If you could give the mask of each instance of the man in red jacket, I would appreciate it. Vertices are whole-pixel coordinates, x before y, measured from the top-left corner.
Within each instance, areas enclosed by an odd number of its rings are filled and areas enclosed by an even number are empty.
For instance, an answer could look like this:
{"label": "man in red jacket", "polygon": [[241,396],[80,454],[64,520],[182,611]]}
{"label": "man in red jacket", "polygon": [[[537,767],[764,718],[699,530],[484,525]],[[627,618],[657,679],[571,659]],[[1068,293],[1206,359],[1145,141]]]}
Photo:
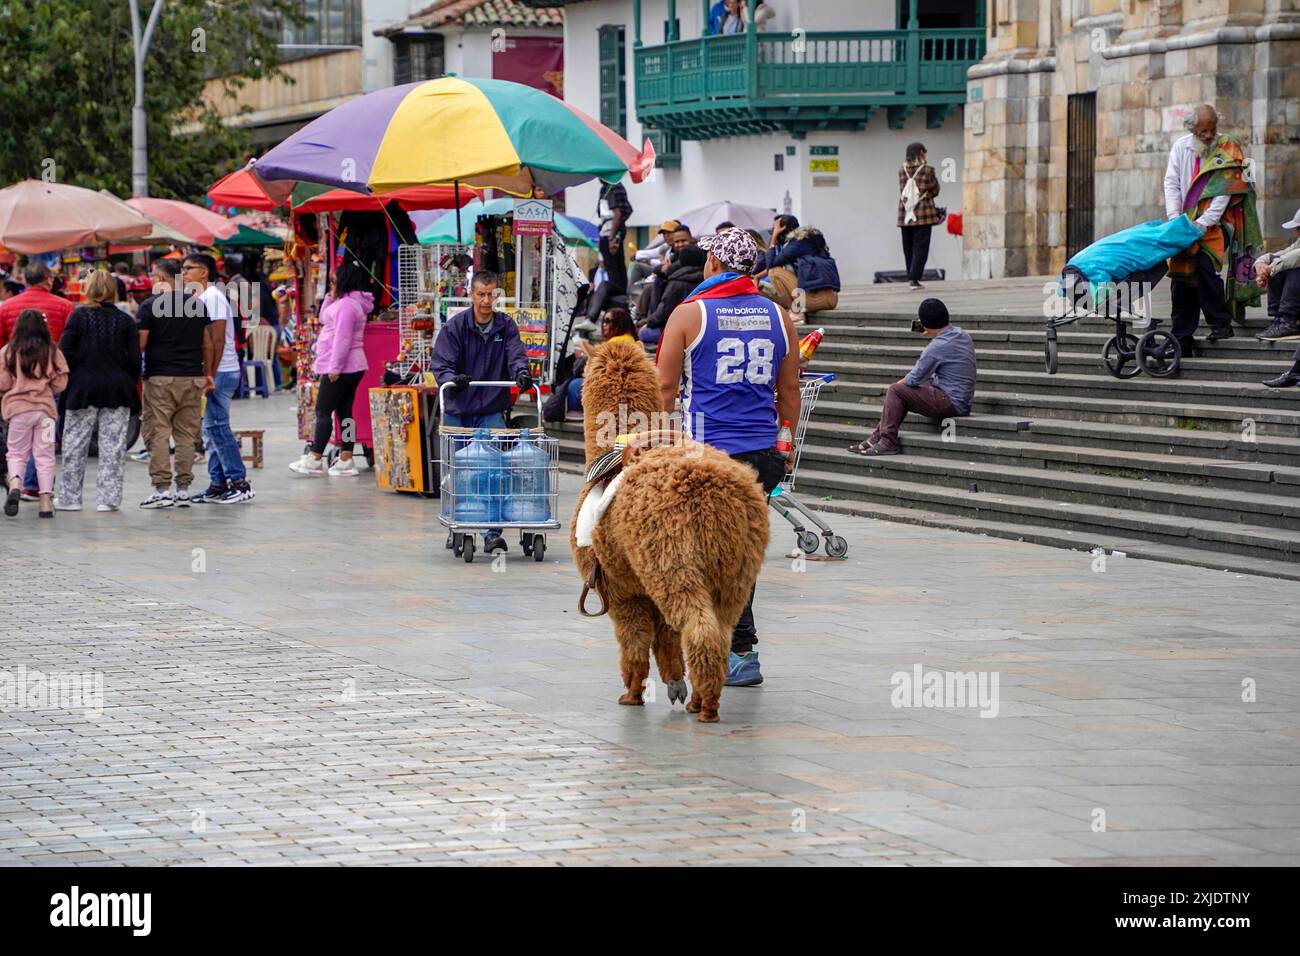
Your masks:
{"label": "man in red jacket", "polygon": [[18,317],[24,309],[36,309],[44,315],[52,339],[57,346],[62,334],[64,326],[74,306],[70,301],[52,293],[52,273],[43,263],[32,261],[23,269],[27,289],[0,305],[0,348],[7,344],[12,336]]}

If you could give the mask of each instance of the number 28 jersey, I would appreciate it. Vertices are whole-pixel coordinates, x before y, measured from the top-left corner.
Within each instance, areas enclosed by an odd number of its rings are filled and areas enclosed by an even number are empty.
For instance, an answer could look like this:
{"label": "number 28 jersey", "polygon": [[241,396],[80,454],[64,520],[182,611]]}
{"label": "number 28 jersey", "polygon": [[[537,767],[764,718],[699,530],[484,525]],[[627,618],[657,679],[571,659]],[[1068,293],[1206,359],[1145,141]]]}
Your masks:
{"label": "number 28 jersey", "polygon": [[697,300],[701,313],[700,332],[686,348],[682,392],[683,428],[689,436],[732,455],[769,449],[775,445],[778,429],[775,395],[777,373],[790,347],[778,306],[760,295],[742,295],[733,297]]}

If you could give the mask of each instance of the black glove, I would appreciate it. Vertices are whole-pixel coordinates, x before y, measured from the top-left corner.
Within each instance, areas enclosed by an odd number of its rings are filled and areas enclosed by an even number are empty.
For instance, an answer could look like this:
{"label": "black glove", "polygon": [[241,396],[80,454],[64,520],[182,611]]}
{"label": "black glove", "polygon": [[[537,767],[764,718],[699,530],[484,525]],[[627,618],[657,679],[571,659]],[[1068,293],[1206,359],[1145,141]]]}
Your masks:
{"label": "black glove", "polygon": [[452,390],[456,392],[461,392],[468,386],[471,381],[471,376],[467,374],[462,373],[456,375],[452,381]]}
{"label": "black glove", "polygon": [[525,369],[520,371],[516,377],[515,382],[519,389],[526,391],[532,387],[533,381],[528,369]]}

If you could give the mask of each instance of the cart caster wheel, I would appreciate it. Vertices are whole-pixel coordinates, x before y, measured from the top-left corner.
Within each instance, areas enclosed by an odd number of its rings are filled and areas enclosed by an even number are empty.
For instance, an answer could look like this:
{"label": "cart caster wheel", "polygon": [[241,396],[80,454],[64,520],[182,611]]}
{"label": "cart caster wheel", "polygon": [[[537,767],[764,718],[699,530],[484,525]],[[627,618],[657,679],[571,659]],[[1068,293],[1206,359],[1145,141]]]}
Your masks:
{"label": "cart caster wheel", "polygon": [[464,546],[464,535],[457,533],[452,536],[452,542],[451,546],[455,557],[459,558],[462,557]]}
{"label": "cart caster wheel", "polygon": [[467,533],[464,537],[463,550],[463,558],[466,563],[472,563],[474,557],[475,545],[474,535]]}
{"label": "cart caster wheel", "polygon": [[818,536],[812,531],[805,530],[797,533],[797,544],[800,550],[806,554],[812,554],[816,552],[820,544]]}
{"label": "cart caster wheel", "polygon": [[1136,351],[1138,367],[1149,375],[1159,378],[1167,377],[1176,374],[1180,369],[1182,353],[1177,339],[1168,331],[1156,330],[1147,333],[1139,340]]}
{"label": "cart caster wheel", "polygon": [[521,533],[520,543],[523,553],[526,557],[532,555],[535,547],[535,541],[541,536],[537,536],[533,533],[526,533]]}
{"label": "cart caster wheel", "polygon": [[1048,374],[1056,374],[1058,366],[1058,334],[1056,328],[1049,328],[1046,333],[1044,348],[1045,367]]}
{"label": "cart caster wheel", "polygon": [[1122,379],[1130,379],[1141,373],[1141,367],[1138,363],[1136,355],[1138,342],[1136,336],[1126,333],[1122,336],[1112,336],[1104,345],[1102,355],[1104,364],[1112,376]]}
{"label": "cart caster wheel", "polygon": [[848,543],[843,537],[837,535],[826,538],[825,549],[828,556],[835,558],[840,558],[846,556],[848,549]]}
{"label": "cart caster wheel", "polygon": [[532,556],[536,562],[543,562],[546,549],[545,537],[542,535],[535,535],[532,546]]}

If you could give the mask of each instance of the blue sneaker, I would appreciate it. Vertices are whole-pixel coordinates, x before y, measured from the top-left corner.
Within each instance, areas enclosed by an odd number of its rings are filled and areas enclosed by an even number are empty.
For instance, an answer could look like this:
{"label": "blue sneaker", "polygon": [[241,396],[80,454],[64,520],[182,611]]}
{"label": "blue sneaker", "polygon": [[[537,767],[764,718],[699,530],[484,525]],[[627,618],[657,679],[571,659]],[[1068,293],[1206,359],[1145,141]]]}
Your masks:
{"label": "blue sneaker", "polygon": [[763,682],[757,652],[751,651],[743,655],[739,655],[733,652],[729,654],[728,674],[725,682],[726,686],[757,686]]}

